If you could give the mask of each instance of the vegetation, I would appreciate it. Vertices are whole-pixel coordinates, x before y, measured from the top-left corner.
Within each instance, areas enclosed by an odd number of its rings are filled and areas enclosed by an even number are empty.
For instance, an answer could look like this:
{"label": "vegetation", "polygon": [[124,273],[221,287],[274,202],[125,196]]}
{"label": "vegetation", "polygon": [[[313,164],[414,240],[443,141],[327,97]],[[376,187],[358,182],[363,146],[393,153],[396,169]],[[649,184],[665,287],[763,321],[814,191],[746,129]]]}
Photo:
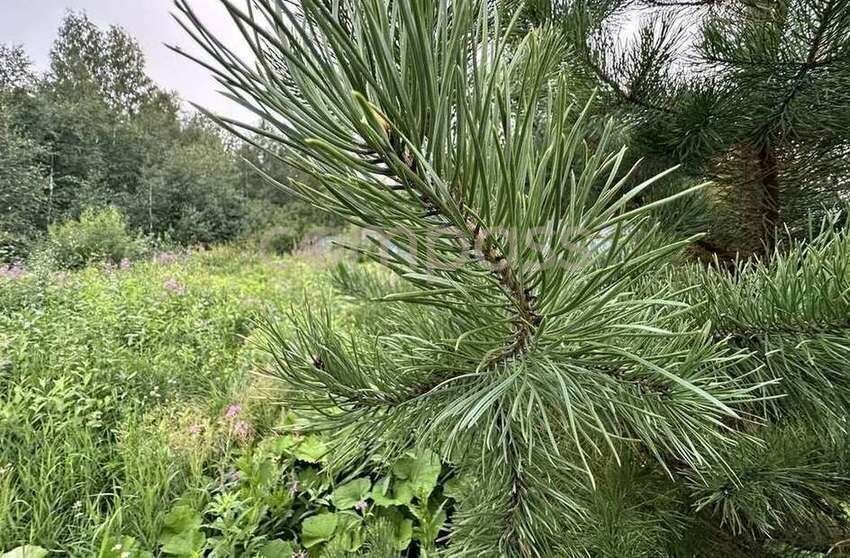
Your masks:
{"label": "vegetation", "polygon": [[[653,189],[668,172],[642,179],[625,170],[625,152],[613,145],[615,125],[594,122],[591,109],[574,105],[569,69],[563,68],[576,49],[562,29],[549,24],[519,28],[524,13],[509,14],[500,3],[461,0],[452,2],[302,1],[297,5],[251,0],[246,11],[223,1],[258,63],[245,64],[207,30],[184,0],[177,5],[224,87],[272,125],[265,135],[288,147],[289,160],[316,180],[288,185],[294,193],[372,232],[380,241],[360,253],[392,270],[397,279],[381,285],[349,273],[344,281],[386,308],[355,336],[336,327],[326,311],[294,312],[291,335],[271,327],[268,342],[286,405],[310,418],[309,431],[333,431],[338,463],[358,463],[428,447],[451,464],[468,489],[450,520],[449,556],[760,556],[802,550],[836,553],[847,538],[845,397],[848,321],[848,237],[839,212],[808,228],[807,240],[781,240],[771,232],[761,259],[736,265],[736,273],[689,264],[687,247],[701,238],[661,224],[699,186]],[[246,141],[253,126],[221,118],[218,123]],[[732,34],[739,20],[727,19]]]}
{"label": "vegetation", "polygon": [[[552,24],[572,45],[569,74],[585,89],[598,87],[601,93],[594,108],[597,113],[616,115],[629,126],[625,136],[635,159],[643,156],[648,173],[680,165],[691,181],[713,181],[707,192],[709,204],[708,236],[697,241],[694,250],[707,259],[734,260],[736,254],[769,256],[787,228],[803,234],[809,214],[826,210],[847,196],[850,155],[850,122],[846,109],[850,76],[850,4],[844,0],[786,0],[765,2],[694,0],[583,0],[572,2],[529,0],[522,8],[521,20],[524,25]],[[619,41],[625,21],[638,22],[635,40]],[[519,9],[520,2],[506,1],[511,8]],[[689,182],[685,180],[668,186],[673,189]]]}
{"label": "vegetation", "polygon": [[254,326],[258,318],[304,301],[336,300],[344,324],[347,304],[335,294],[323,272],[324,260],[273,259],[234,249],[220,248],[207,252],[157,255],[152,261],[133,262],[119,268],[90,267],[72,274],[31,272],[0,279],[0,344],[3,356],[0,383],[0,549],[11,550],[29,544],[36,545],[58,555],[107,558],[123,556],[289,556],[304,548],[327,547],[342,551],[375,547],[373,556],[394,556],[413,544],[432,546],[445,520],[447,495],[436,486],[443,475],[440,460],[429,452],[409,454],[391,463],[374,463],[371,470],[324,468],[329,459],[325,436],[299,434],[301,419],[278,404],[277,389],[251,373],[264,363]]}
{"label": "vegetation", "polygon": [[[783,0],[769,3],[462,0],[220,0],[245,42],[232,51],[212,34],[187,0],[176,0],[178,18],[199,48],[177,52],[206,65],[231,97],[255,114],[254,123],[182,110],[180,100],[149,80],[140,48],[121,28],[98,29],[84,14],[69,12],[59,29],[48,73],[36,75],[22,47],[0,45],[0,231],[0,554],[3,558],[306,557],[822,558],[850,553],[850,440],[846,427],[850,392],[850,236],[846,216],[850,3],[840,0]],[[613,41],[624,13],[645,18],[634,43]],[[329,248],[331,233],[349,252]],[[696,17],[687,35],[680,21]]]}
{"label": "vegetation", "polygon": [[0,45],[0,202],[5,209],[0,219],[0,257],[5,261],[25,258],[52,226],[80,217],[87,209],[117,208],[125,217],[132,236],[140,234],[181,246],[217,243],[249,238],[257,240],[282,217],[302,233],[311,226],[334,224],[304,204],[294,203],[291,197],[268,186],[251,165],[282,179],[296,174],[277,161],[259,155],[253,147],[232,141],[202,116],[182,111],[180,98],[157,87],[146,74],[144,56],[137,42],[120,28],[100,29],[82,13],[69,12],[61,24],[50,58],[50,69],[43,75],[36,75],[23,48]]}

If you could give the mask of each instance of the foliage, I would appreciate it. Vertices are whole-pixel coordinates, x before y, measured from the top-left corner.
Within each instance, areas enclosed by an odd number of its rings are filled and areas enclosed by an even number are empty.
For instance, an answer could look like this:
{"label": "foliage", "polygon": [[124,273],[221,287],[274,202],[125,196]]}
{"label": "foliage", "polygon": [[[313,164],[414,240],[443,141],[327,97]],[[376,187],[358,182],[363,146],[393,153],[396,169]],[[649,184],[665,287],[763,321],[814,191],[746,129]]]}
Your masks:
{"label": "foliage", "polygon": [[0,91],[7,93],[32,85],[35,79],[32,69],[32,62],[21,45],[10,45],[0,44]]}
{"label": "foliage", "polygon": [[71,94],[94,94],[103,99],[111,109],[122,114],[135,114],[158,93],[152,81],[145,73],[145,60],[140,45],[120,27],[112,26],[106,31],[101,30],[83,13],[69,12],[62,21],[51,55],[50,75],[55,87]]}
{"label": "foliage", "polygon": [[[203,60],[229,94],[271,124],[262,134],[286,148],[285,159],[314,180],[281,184],[294,194],[369,231],[374,243],[357,251],[391,271],[391,282],[369,273],[337,271],[336,282],[355,296],[366,294],[374,308],[353,319],[367,325],[352,332],[340,327],[332,307],[311,306],[267,327],[268,374],[278,379],[286,406],[309,419],[304,434],[331,432],[331,466],[345,467],[364,454],[395,463],[427,447],[456,469],[462,497],[450,518],[449,556],[545,557],[768,556],[781,545],[827,552],[846,537],[847,519],[841,508],[850,487],[839,472],[846,462],[844,369],[847,361],[846,231],[788,247],[768,242],[772,263],[737,264],[737,273],[683,264],[688,246],[700,240],[656,223],[701,186],[631,170],[616,127],[594,119],[593,101],[571,89],[575,72],[563,62],[583,49],[551,23],[531,25],[505,3],[470,0],[431,2],[362,0],[281,2],[248,0],[246,10],[222,1],[257,63],[249,65],[213,35],[185,0],[177,0],[184,24],[207,55]],[[635,58],[632,87],[616,92],[634,96],[664,83],[653,59]],[[408,488],[390,487],[375,500],[405,501],[429,472],[399,467],[392,471]],[[321,539],[336,531],[333,516],[316,516],[309,536]],[[248,142],[255,126],[221,118],[221,125]],[[530,3],[560,8],[573,3]],[[647,30],[641,40],[657,45]]]}
{"label": "foliage", "polygon": [[[232,472],[213,491],[202,513],[185,504],[179,504],[166,515],[159,541],[163,553],[170,556],[193,556],[201,554],[211,556],[270,555],[283,549],[293,554],[307,549],[311,556],[329,556],[340,550],[347,556],[372,556],[367,551],[377,544],[391,543],[394,557],[414,545],[419,548],[434,549],[436,540],[446,518],[443,509],[447,503],[439,494],[433,494],[442,468],[439,460],[428,454],[410,456],[393,466],[380,487],[374,486],[371,476],[351,477],[339,472],[336,478],[321,468],[327,451],[322,437],[290,435],[268,437],[238,459]],[[370,534],[379,525],[390,525],[390,539],[372,540]],[[395,492],[406,495],[397,500],[385,497],[391,481],[396,485]],[[410,471],[424,468],[434,473],[410,479]]]}
{"label": "foliage", "polygon": [[291,253],[296,247],[302,236],[298,230],[290,227],[280,226],[268,230],[264,232],[260,241],[260,247],[265,252],[278,255],[283,255]]}
{"label": "foliage", "polygon": [[5,101],[0,97],[0,210],[0,261],[8,261],[25,256],[33,239],[46,223],[46,213],[47,182],[43,176],[39,160],[42,153],[42,147],[19,133],[13,128],[5,115]]}
{"label": "foliage", "polygon": [[49,228],[45,245],[42,249],[48,253],[44,255],[50,258],[61,269],[77,269],[93,263],[102,262],[118,266],[121,262],[135,259],[142,255],[145,249],[145,241],[141,238],[134,238],[128,230],[125,218],[117,208],[110,207],[102,210],[86,209],[78,220],[72,220]]}
{"label": "foliage", "polygon": [[[0,454],[0,552],[26,544],[38,545],[60,555],[112,557],[115,545],[138,546],[137,557],[157,550],[164,517],[176,499],[185,496],[189,504],[205,505],[200,499],[216,479],[223,478],[242,451],[274,426],[281,408],[262,390],[246,403],[255,383],[250,374],[256,359],[253,344],[244,342],[258,317],[304,299],[329,294],[318,272],[321,264],[292,259],[276,260],[221,247],[208,252],[158,256],[152,261],[134,261],[127,269],[91,267],[74,273],[56,272],[46,276],[28,273],[12,278],[0,276]],[[244,407],[239,418],[249,424],[252,437],[246,440],[225,413],[234,402]]]}
{"label": "foliage", "polygon": [[[710,193],[714,203],[709,237],[701,242],[702,251],[732,260],[736,253],[769,255],[787,227],[800,233],[810,212],[819,212],[846,196],[850,139],[850,120],[844,107],[848,104],[850,30],[850,3],[845,0],[787,0],[756,2],[579,0],[575,2],[532,0],[524,4],[522,18],[529,24],[550,22],[557,26],[573,46],[570,64],[585,88],[599,86],[603,95],[597,106],[599,111],[617,111],[630,126],[634,155],[647,157],[650,169],[681,163],[689,176],[716,181]],[[638,24],[633,40],[624,40],[626,18]],[[520,3],[507,0],[503,3],[518,9]]]}
{"label": "foliage", "polygon": [[0,203],[9,209],[0,220],[0,242],[5,246],[3,258],[25,257],[51,225],[77,218],[86,207],[114,206],[122,210],[132,231],[185,245],[209,244],[259,237],[267,229],[285,225],[304,230],[311,226],[331,224],[316,211],[269,186],[254,167],[281,180],[297,176],[296,171],[272,157],[263,156],[254,146],[227,138],[209,120],[195,113],[184,113],[179,97],[156,86],[147,72],[141,45],[123,29],[113,26],[103,30],[83,13],[68,12],[62,21],[50,55],[50,70],[42,75],[36,74],[24,49],[0,44]]}

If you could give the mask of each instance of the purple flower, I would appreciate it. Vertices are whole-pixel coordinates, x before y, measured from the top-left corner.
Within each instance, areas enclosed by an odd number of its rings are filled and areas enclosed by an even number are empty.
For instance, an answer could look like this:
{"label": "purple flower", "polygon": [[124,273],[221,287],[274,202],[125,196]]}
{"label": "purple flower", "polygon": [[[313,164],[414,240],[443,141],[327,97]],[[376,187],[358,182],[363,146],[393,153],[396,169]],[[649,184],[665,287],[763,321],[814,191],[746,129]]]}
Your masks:
{"label": "purple flower", "polygon": [[182,295],[186,293],[186,287],[175,279],[174,278],[170,278],[164,282],[163,287],[170,292],[176,295]]}
{"label": "purple flower", "polygon": [[232,404],[227,407],[224,417],[228,419],[232,419],[239,415],[242,409],[241,405],[236,404]]}
{"label": "purple flower", "polygon": [[132,263],[129,259],[125,257],[120,261],[119,265],[119,269],[123,270],[124,271],[128,270],[132,267]]}

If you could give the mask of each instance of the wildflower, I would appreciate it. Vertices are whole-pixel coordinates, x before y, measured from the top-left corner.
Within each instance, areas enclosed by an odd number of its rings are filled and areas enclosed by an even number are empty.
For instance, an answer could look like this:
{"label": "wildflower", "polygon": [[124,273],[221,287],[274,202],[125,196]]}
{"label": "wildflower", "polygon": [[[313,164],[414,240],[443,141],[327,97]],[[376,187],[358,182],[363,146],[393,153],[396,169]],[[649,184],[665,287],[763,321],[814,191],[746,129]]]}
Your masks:
{"label": "wildflower", "polygon": [[355,510],[362,513],[366,511],[368,508],[368,503],[364,500],[359,500],[355,505]]}
{"label": "wildflower", "polygon": [[189,427],[188,431],[190,435],[195,436],[200,435],[203,431],[203,427],[201,424],[195,423]]}
{"label": "wildflower", "polygon": [[251,437],[252,431],[251,425],[247,422],[243,420],[239,420],[234,424],[233,428],[233,432],[237,440],[244,442],[248,440]]}
{"label": "wildflower", "polygon": [[132,267],[132,263],[129,259],[125,257],[120,261],[119,265],[119,269],[124,271],[128,270]]}
{"label": "wildflower", "polygon": [[165,289],[174,294],[178,295],[182,295],[186,293],[186,289],[185,286],[173,278],[169,278],[163,285]]}
{"label": "wildflower", "polygon": [[224,416],[227,419],[232,419],[239,415],[242,409],[241,405],[237,404],[232,404],[228,406]]}

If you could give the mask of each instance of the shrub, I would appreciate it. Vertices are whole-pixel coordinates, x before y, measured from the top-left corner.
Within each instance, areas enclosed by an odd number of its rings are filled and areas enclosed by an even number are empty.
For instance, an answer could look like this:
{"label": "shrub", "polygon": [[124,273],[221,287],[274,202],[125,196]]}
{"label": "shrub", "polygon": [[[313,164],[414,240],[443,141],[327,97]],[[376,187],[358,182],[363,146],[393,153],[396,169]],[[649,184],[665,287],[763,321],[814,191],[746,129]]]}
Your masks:
{"label": "shrub", "polygon": [[279,226],[267,230],[262,236],[260,240],[260,247],[261,251],[268,254],[283,255],[291,253],[296,247],[302,235],[299,229],[288,226]]}
{"label": "shrub", "polygon": [[125,218],[119,210],[112,206],[101,210],[85,209],[78,220],[71,220],[50,227],[44,249],[50,256],[56,266],[65,269],[77,269],[94,262],[105,262],[116,264],[125,259],[132,259],[141,255],[145,249],[145,242],[143,238],[133,236],[128,230]]}

